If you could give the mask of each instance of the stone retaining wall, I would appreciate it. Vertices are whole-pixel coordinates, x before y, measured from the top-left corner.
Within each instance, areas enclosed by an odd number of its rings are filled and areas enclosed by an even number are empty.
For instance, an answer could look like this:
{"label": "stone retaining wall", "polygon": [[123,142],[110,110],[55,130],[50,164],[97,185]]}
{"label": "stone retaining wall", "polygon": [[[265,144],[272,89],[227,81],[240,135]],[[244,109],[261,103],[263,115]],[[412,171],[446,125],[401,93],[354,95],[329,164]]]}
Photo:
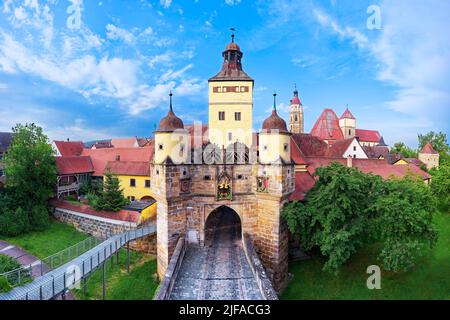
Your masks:
{"label": "stone retaining wall", "polygon": [[266,272],[252,243],[252,241],[249,235],[246,232],[243,236],[243,248],[251,269],[258,284],[262,296],[267,300],[278,300],[278,297],[274,289],[270,280],[267,276]]}
{"label": "stone retaining wall", "polygon": [[186,247],[185,238],[181,237],[178,241],[175,249],[162,281],[157,293],[156,294],[154,300],[169,300],[173,285],[176,279],[182,262],[186,251]]}
{"label": "stone retaining wall", "polygon": [[67,224],[73,225],[78,231],[92,235],[99,238],[103,238],[112,234],[118,234],[136,228],[137,224],[133,222],[128,222],[110,219],[86,214],[60,208],[54,208],[54,212],[53,214],[56,219]]}

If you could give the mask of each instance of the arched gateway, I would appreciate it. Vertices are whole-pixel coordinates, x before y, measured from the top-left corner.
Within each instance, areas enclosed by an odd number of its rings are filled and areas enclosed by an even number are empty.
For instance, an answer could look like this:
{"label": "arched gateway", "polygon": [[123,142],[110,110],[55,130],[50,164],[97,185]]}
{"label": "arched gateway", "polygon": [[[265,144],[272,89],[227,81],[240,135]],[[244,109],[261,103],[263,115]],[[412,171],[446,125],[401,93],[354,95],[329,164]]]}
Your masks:
{"label": "arched gateway", "polygon": [[[201,137],[201,144],[195,144],[195,136],[175,113],[171,93],[168,113],[160,122],[154,141],[155,154],[150,168],[151,192],[157,202],[157,246],[158,274],[161,280],[167,271],[172,256],[180,238],[186,239],[188,244],[186,259],[193,259],[193,251],[201,256],[207,252],[210,258],[205,258],[207,267],[212,259],[218,267],[237,262],[235,258],[240,256],[241,235],[245,235],[245,242],[253,245],[276,291],[282,289],[288,278],[288,237],[287,228],[281,217],[281,209],[295,189],[295,167],[291,159],[290,142],[291,136],[283,119],[277,115],[275,96],[273,113],[263,122],[262,130],[257,135],[252,132],[253,125],[252,120],[254,80],[243,71],[242,64],[243,52],[233,40],[222,54],[224,60],[221,71],[209,80],[209,114],[208,137]],[[238,156],[226,153],[228,146],[244,144],[250,155]],[[210,154],[210,144],[220,149],[206,159],[215,161],[197,161],[197,155]],[[223,251],[225,255],[216,255],[214,249],[225,243],[237,244]],[[194,127],[193,133],[203,131]]]}
{"label": "arched gateway", "polygon": [[204,229],[205,238],[204,243],[205,246],[234,246],[239,245],[242,240],[242,227],[241,220],[237,212],[226,206],[220,206],[220,207],[211,212],[207,218]]}

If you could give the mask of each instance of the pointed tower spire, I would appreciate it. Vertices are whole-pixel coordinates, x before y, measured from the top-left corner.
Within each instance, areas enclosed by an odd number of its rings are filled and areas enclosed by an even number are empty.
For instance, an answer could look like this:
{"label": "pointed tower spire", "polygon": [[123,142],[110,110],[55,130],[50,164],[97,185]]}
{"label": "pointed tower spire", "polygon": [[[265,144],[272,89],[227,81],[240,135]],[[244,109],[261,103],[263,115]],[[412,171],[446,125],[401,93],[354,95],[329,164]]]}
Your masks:
{"label": "pointed tower spire", "polygon": [[276,98],[277,94],[275,90],[273,94],[274,100],[273,109],[275,113],[277,112],[276,107]]}
{"label": "pointed tower spire", "polygon": [[231,33],[231,42],[234,43],[234,38],[235,36],[234,31],[235,33],[235,28],[231,27],[230,29]]}
{"label": "pointed tower spire", "polygon": [[172,98],[173,94],[172,91],[170,91],[169,96],[170,103],[169,107],[169,111],[173,113]]}

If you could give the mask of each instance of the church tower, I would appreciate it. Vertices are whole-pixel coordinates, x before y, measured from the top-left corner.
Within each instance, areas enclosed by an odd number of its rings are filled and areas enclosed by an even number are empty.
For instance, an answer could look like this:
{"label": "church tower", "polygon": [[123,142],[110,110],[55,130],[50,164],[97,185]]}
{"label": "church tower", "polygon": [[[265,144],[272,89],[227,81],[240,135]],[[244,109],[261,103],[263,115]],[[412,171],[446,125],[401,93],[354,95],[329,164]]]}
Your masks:
{"label": "church tower", "polygon": [[237,142],[243,143],[249,147],[252,145],[252,124],[253,94],[254,80],[243,71],[242,64],[243,55],[238,44],[234,42],[234,33],[230,42],[222,53],[223,59],[223,63],[221,71],[215,76],[209,79],[209,141],[225,148],[230,144]]}
{"label": "church tower", "polygon": [[342,115],[339,120],[339,125],[342,131],[345,140],[346,139],[351,139],[355,137],[356,133],[356,119],[347,107],[343,114]]}
{"label": "church tower", "polygon": [[290,110],[290,118],[289,131],[294,134],[304,133],[304,116],[303,107],[301,102],[298,96],[298,91],[296,87],[295,86],[294,92],[294,96],[292,100],[291,99]]}

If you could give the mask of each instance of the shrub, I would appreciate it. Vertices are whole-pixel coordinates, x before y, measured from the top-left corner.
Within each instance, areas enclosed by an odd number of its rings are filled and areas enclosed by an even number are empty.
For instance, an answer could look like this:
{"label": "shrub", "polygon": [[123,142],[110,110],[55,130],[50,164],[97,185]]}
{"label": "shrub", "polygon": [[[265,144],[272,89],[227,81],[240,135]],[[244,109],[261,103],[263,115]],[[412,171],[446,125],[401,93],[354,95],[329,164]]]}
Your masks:
{"label": "shrub", "polygon": [[47,207],[45,206],[36,206],[32,208],[32,213],[30,217],[30,224],[32,228],[33,231],[42,231],[46,229],[49,225],[49,212]]}
{"label": "shrub", "polygon": [[27,213],[23,209],[19,207],[14,211],[6,209],[0,216],[0,234],[7,236],[16,236],[29,231],[29,219]]}

